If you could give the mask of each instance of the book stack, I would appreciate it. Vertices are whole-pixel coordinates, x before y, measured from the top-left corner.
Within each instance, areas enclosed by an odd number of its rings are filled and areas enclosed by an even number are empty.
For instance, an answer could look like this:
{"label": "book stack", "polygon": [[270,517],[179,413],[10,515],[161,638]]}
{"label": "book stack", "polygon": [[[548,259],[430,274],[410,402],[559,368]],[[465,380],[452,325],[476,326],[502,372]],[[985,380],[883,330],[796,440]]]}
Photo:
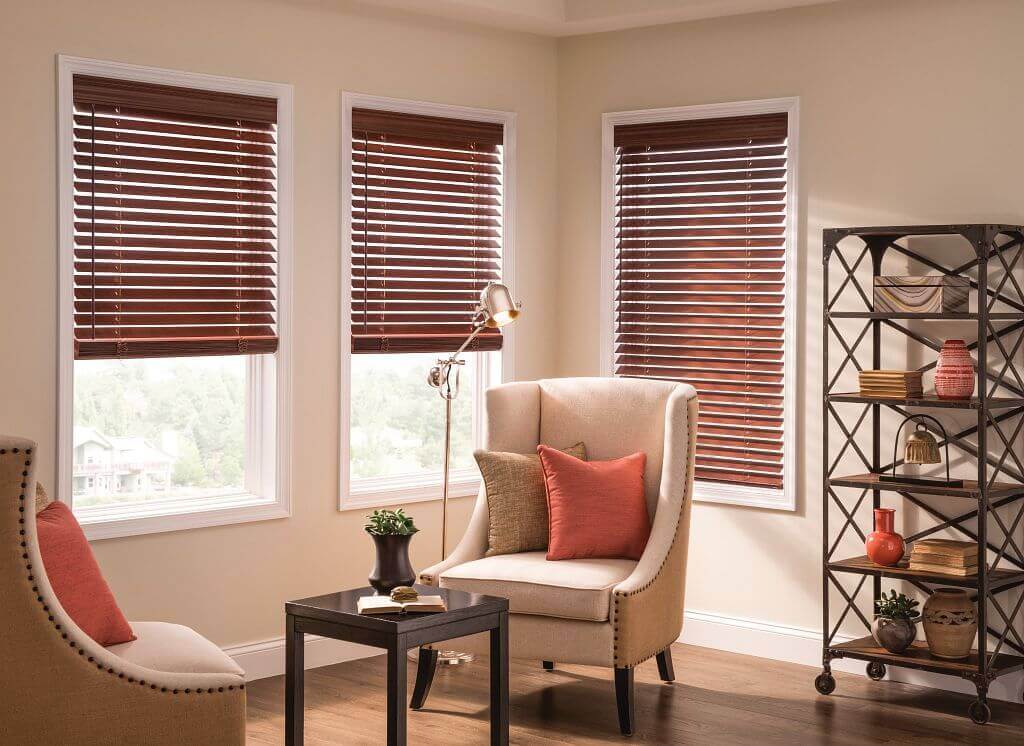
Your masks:
{"label": "book stack", "polygon": [[976,543],[942,539],[928,539],[915,542],[909,559],[909,569],[913,570],[964,577],[976,574],[978,569],[978,547]]}
{"label": "book stack", "polygon": [[922,378],[922,371],[880,370],[862,370],[859,374],[860,395],[864,397],[903,399],[923,397]]}

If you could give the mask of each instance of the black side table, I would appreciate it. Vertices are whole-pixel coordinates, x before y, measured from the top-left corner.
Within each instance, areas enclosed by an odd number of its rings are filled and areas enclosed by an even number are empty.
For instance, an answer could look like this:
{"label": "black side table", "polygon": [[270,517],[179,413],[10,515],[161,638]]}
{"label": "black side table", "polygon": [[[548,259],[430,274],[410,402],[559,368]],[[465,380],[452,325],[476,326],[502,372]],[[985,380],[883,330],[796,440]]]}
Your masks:
{"label": "black side table", "polygon": [[422,595],[440,595],[445,598],[448,610],[444,613],[361,616],[357,610],[357,598],[375,593],[368,587],[286,602],[286,746],[297,746],[303,742],[304,633],[387,649],[387,746],[402,746],[406,743],[407,731],[406,723],[407,651],[412,648],[486,631],[490,632],[490,713],[492,746],[506,746],[509,742],[508,603],[506,599],[452,590],[417,586]]}

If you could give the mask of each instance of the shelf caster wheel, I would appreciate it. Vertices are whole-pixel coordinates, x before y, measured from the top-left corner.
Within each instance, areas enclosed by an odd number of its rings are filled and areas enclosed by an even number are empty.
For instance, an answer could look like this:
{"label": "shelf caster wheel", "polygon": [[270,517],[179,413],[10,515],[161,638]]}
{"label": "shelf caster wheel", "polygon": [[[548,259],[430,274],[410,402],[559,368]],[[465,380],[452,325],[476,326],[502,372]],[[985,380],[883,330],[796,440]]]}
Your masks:
{"label": "shelf caster wheel", "polygon": [[874,681],[879,681],[885,678],[886,672],[886,667],[884,664],[877,662],[868,663],[866,671],[869,678]]}
{"label": "shelf caster wheel", "polygon": [[969,716],[974,723],[981,725],[987,724],[991,718],[991,708],[986,702],[976,701],[969,706]]}
{"label": "shelf caster wheel", "polygon": [[836,683],[832,674],[828,672],[823,672],[817,676],[814,682],[815,687],[819,694],[826,695],[833,693],[836,687]]}

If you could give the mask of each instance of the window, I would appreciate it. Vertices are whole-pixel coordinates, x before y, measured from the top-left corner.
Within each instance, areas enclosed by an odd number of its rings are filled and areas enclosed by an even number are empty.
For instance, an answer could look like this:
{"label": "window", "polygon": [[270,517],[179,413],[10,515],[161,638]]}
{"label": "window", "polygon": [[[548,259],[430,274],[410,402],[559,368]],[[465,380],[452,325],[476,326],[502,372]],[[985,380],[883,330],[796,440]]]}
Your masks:
{"label": "window", "polygon": [[289,177],[287,143],[291,88],[61,57],[61,279],[60,498],[70,503],[90,539],[287,516],[287,348]]}
{"label": "window", "polygon": [[[443,458],[445,402],[425,379],[436,359],[456,350],[472,331],[471,318],[485,284],[502,279],[507,256],[505,230],[508,171],[506,150],[511,119],[505,114],[348,95],[345,100],[346,257],[343,270],[343,328],[349,333],[351,354],[344,357],[342,390],[348,393],[343,402],[342,508],[439,498]],[[479,336],[465,355],[467,363],[461,371],[461,394],[453,401],[451,495],[472,494],[479,482],[471,451],[479,445],[483,389],[500,379],[504,335],[494,329]]]}
{"label": "window", "polygon": [[794,509],[795,441],[793,435],[793,338],[792,331],[796,100],[783,100],[605,115],[605,252],[607,267],[603,367],[611,374],[683,381],[695,386],[701,400],[695,475],[697,500]]}

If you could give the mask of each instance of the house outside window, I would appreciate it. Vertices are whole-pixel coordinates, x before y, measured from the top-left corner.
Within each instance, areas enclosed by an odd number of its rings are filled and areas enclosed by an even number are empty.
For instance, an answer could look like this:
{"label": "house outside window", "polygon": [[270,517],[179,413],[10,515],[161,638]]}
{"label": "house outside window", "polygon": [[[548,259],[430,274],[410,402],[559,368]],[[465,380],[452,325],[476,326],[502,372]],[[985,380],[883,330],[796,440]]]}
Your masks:
{"label": "house outside window", "polygon": [[60,57],[60,292],[61,346],[58,498],[70,504],[90,539],[288,516],[288,324],[290,280],[291,86]]}

